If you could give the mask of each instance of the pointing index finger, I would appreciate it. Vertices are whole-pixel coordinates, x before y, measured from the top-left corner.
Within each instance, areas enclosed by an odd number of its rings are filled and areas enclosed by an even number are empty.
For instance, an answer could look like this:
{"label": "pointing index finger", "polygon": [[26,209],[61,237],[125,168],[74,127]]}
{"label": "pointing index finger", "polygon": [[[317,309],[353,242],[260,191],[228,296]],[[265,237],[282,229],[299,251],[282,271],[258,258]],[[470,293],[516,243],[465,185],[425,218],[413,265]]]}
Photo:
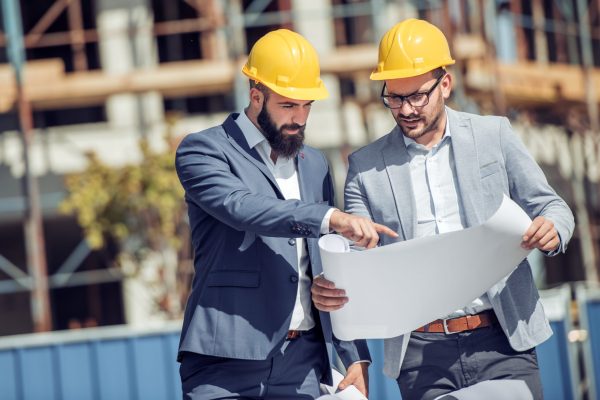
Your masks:
{"label": "pointing index finger", "polygon": [[384,225],[376,223],[374,223],[375,229],[378,233],[382,233],[394,238],[398,238],[398,234],[394,231],[388,227]]}

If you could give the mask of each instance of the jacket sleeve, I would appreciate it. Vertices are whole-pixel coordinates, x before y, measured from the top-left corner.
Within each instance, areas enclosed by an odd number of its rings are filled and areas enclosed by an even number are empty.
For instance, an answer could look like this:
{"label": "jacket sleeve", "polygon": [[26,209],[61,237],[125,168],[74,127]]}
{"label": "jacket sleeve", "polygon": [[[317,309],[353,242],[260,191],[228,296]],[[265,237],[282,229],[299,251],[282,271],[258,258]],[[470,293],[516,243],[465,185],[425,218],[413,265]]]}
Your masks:
{"label": "jacket sleeve", "polygon": [[574,217],[566,202],[556,193],[548,183],[544,173],[527,150],[525,146],[513,131],[507,118],[502,118],[500,124],[500,138],[511,198],[522,207],[532,219],[540,215],[552,221],[560,237],[560,244],[558,249],[547,255],[553,255],[565,251],[574,229]]}
{"label": "jacket sleeve", "polygon": [[360,361],[366,361],[371,362],[370,352],[368,348],[367,341],[363,339],[351,341],[341,341],[334,337],[333,336],[333,342],[337,353],[345,368],[347,368],[354,363]]}
{"label": "jacket sleeve", "polygon": [[215,141],[203,134],[191,134],[184,139],[177,150],[175,163],[178,176],[186,194],[187,201],[193,203],[210,215],[237,230],[253,232],[264,236],[283,237],[318,237],[323,218],[330,207],[326,204],[309,203],[298,200],[284,200],[251,191],[245,183],[231,171],[226,154]]}

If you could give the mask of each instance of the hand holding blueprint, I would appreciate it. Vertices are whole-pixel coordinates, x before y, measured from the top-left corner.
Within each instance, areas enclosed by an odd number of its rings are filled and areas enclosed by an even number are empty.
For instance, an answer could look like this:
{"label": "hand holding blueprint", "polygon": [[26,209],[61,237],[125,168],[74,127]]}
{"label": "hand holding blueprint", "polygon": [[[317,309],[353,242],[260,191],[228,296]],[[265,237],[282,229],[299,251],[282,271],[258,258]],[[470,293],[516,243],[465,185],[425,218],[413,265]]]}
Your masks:
{"label": "hand holding blueprint", "polygon": [[324,392],[328,393],[316,399],[319,400],[368,400],[354,385],[350,385],[345,389],[338,392],[337,391],[338,386],[344,378],[342,374],[335,369],[332,369],[332,374],[333,386],[321,385],[322,389],[322,394]]}
{"label": "hand holding blueprint", "polygon": [[340,310],[331,312],[333,331],[337,338],[343,340],[353,340],[359,338],[391,338],[410,332],[419,327],[465,306],[513,271],[530,252],[520,247],[523,235],[531,224],[531,220],[519,206],[505,196],[500,207],[492,217],[482,225],[458,231],[400,242],[364,251],[350,251],[350,246],[346,239],[338,235],[327,235],[320,238],[319,243],[325,278],[335,283],[336,287],[344,289],[350,301]]}

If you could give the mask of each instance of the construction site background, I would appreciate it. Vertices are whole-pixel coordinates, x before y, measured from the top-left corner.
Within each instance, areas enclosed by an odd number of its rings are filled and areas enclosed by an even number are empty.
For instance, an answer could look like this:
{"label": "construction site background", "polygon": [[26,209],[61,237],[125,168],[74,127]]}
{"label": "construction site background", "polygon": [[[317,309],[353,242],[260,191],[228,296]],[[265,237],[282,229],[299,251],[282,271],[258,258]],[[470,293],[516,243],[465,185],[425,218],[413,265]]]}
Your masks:
{"label": "construction site background", "polygon": [[[105,164],[116,168],[142,162],[141,138],[157,151],[168,151],[167,131],[178,141],[186,134],[220,124],[230,112],[240,111],[247,103],[248,82],[239,71],[249,49],[265,32],[282,27],[298,31],[314,44],[320,56],[322,75],[331,97],[315,103],[307,127],[307,142],[327,153],[336,181],[340,205],[348,153],[387,133],[395,123],[380,101],[380,83],[368,80],[377,58],[377,43],[384,32],[395,23],[409,17],[424,18],[440,27],[449,39],[456,65],[451,68],[455,84],[450,106],[462,111],[506,115],[544,170],[550,182],[574,210],[578,226],[567,253],[550,259],[534,253],[531,257],[540,289],[568,282],[598,283],[598,237],[600,158],[598,98],[600,94],[600,1],[591,0],[450,0],[446,1],[316,0],[20,0],[26,57],[21,99],[6,52],[7,36],[0,34],[0,180],[0,312],[3,316],[0,335],[123,323],[143,324],[153,318],[169,319],[180,316],[181,304],[173,305],[175,313],[159,313],[144,301],[144,289],[114,262],[118,250],[109,244],[93,251],[75,217],[58,211],[67,194],[64,177],[86,169],[91,151]],[[47,277],[32,273],[24,221],[27,200],[21,185],[28,170],[38,188],[43,230],[41,243]],[[177,288],[185,287],[193,273],[189,245],[181,247],[175,260]],[[33,136],[25,157],[20,125],[22,100],[32,109]],[[145,274],[159,283],[166,279],[150,265]],[[47,307],[41,314],[38,302]]]}

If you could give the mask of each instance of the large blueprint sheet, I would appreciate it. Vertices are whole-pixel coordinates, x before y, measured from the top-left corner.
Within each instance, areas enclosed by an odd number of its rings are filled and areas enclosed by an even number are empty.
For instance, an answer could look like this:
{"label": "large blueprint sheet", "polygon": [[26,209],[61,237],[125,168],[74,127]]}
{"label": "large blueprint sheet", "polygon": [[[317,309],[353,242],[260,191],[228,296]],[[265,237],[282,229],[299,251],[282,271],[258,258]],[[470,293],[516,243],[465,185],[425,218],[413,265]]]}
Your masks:
{"label": "large blueprint sheet", "polygon": [[334,334],[340,340],[351,340],[359,338],[391,338],[410,332],[419,327],[465,306],[513,271],[530,252],[520,247],[523,235],[531,223],[530,218],[517,204],[505,196],[500,207],[492,217],[482,225],[454,232],[400,242],[364,251],[350,251],[350,243],[340,235],[326,235],[319,240],[324,276],[346,291],[349,301],[342,309],[330,313]]}

